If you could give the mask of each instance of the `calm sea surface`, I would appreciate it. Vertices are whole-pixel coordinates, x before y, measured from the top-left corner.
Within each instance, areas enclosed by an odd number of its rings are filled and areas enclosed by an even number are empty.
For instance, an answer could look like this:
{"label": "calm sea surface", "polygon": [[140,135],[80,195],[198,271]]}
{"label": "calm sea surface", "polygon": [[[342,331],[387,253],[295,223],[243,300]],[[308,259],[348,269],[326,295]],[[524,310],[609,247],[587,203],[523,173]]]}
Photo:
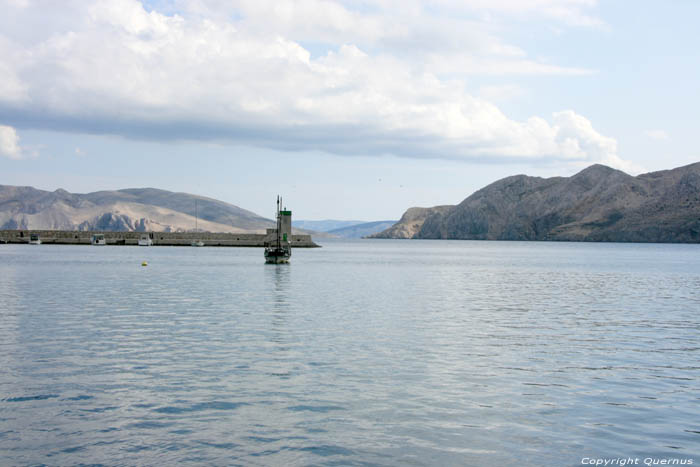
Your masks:
{"label": "calm sea surface", "polygon": [[158,465],[179,463],[233,465],[580,465],[583,458],[640,458],[692,460],[700,465],[700,245],[673,245],[368,240],[351,242],[324,242],[324,249],[295,249],[291,265],[264,265],[262,249],[230,248],[121,247],[0,245],[0,465]]}

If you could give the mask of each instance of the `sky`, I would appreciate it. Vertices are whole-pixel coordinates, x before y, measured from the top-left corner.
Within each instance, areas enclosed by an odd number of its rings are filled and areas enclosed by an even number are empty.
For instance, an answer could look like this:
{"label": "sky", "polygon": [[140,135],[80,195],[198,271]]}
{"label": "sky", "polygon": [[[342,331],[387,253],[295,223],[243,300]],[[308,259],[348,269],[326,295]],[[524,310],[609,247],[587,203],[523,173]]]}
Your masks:
{"label": "sky", "polygon": [[64,1],[0,0],[0,183],[79,193],[144,186],[186,192],[219,199],[273,218],[277,193],[298,219],[398,219],[408,207],[456,204],[487,184],[509,175],[568,176],[598,162],[634,175],[700,162],[700,117],[699,2],[695,0],[650,1],[614,0],[357,0],[227,0],[126,0]]}

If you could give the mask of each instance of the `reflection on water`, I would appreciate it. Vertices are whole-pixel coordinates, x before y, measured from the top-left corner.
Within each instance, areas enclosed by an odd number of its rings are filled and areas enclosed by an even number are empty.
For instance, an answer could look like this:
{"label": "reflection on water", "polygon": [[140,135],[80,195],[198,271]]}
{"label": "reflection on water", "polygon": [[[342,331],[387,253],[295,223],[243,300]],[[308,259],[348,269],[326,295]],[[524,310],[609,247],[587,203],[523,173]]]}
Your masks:
{"label": "reflection on water", "polygon": [[582,457],[698,458],[700,442],[699,408],[700,250],[694,245],[557,244],[505,242],[362,241],[329,243],[321,250],[296,250],[291,265],[265,265],[258,249],[116,248],[0,245],[0,452],[7,465],[102,463],[106,464],[381,465],[579,465]]}
{"label": "reflection on water", "polygon": [[289,307],[289,294],[290,276],[292,272],[292,266],[289,264],[277,264],[273,265],[268,265],[265,269],[265,275],[266,283],[273,292],[273,298],[276,311],[283,311],[284,309]]}

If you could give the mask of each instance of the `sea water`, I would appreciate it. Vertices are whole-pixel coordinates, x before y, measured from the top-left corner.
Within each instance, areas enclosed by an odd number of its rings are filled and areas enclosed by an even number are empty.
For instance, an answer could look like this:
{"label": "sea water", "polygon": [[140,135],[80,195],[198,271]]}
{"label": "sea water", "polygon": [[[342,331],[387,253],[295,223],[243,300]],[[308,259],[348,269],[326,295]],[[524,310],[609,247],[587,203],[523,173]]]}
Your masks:
{"label": "sea water", "polygon": [[0,465],[163,465],[179,463],[218,465],[581,465],[603,459],[671,460],[700,463],[700,245],[364,240],[323,242],[321,249],[295,249],[290,265],[266,265],[258,248],[218,248],[0,245]]}

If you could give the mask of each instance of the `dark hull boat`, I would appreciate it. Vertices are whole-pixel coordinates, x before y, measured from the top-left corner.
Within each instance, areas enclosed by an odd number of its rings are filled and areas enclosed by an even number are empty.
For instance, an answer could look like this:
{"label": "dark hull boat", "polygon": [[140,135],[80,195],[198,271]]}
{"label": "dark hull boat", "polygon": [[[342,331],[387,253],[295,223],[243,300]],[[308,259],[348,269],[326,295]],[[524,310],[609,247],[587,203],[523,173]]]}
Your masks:
{"label": "dark hull boat", "polygon": [[265,262],[269,264],[279,264],[288,263],[291,256],[291,249],[266,248],[265,253]]}

